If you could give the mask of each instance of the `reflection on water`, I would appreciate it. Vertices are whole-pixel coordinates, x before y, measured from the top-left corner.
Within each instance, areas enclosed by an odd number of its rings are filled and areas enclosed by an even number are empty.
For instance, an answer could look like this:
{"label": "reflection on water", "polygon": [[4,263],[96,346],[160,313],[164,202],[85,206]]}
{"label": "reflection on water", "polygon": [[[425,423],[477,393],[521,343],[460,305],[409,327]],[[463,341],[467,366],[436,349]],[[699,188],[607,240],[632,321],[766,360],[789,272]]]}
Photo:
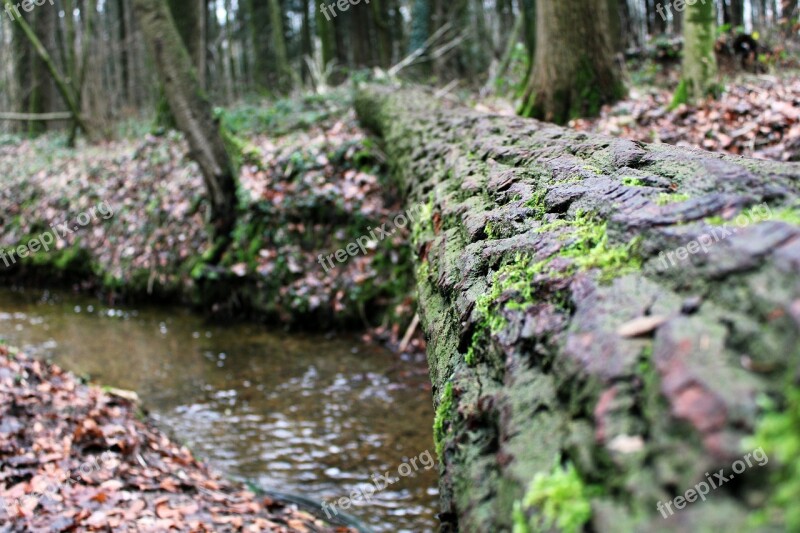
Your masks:
{"label": "reflection on water", "polygon": [[[49,358],[77,374],[86,374],[96,383],[138,391],[156,422],[171,435],[228,475],[251,480],[265,488],[302,494],[317,501],[333,501],[349,495],[353,488],[368,482],[374,473],[395,472],[402,463],[429,449],[433,455],[431,399],[424,360],[403,360],[377,347],[362,344],[352,337],[335,338],[268,331],[257,325],[215,325],[182,310],[158,308],[119,309],[101,305],[95,300],[30,291],[16,293],[0,288],[0,336],[31,354]],[[421,469],[374,496],[371,503],[356,502],[350,512],[380,531],[430,531],[436,528],[436,469]]]}

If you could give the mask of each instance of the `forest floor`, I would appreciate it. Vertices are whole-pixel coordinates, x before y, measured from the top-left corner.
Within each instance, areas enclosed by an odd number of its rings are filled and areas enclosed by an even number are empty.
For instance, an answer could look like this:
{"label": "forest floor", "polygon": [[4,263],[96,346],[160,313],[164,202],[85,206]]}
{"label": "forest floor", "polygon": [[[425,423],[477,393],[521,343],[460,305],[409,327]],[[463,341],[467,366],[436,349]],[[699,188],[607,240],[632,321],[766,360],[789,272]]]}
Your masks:
{"label": "forest floor", "polygon": [[569,124],[580,131],[588,131],[650,143],[662,143],[779,161],[800,161],[800,73],[776,75],[751,75],[739,76],[727,84],[721,97],[716,100],[710,99],[698,105],[682,105],[673,110],[669,109],[673,94],[669,90],[635,88],[630,91],[629,97],[613,106],[604,108],[602,116],[595,119],[578,119]]}
{"label": "forest floor", "polygon": [[330,526],[301,509],[252,492],[245,487],[226,480],[195,459],[189,450],[174,443],[142,416],[133,394],[89,386],[57,366],[32,359],[0,344],[0,484],[3,488],[0,500],[0,531],[72,531],[76,529],[91,531],[270,531],[283,532],[354,531],[348,528]]}

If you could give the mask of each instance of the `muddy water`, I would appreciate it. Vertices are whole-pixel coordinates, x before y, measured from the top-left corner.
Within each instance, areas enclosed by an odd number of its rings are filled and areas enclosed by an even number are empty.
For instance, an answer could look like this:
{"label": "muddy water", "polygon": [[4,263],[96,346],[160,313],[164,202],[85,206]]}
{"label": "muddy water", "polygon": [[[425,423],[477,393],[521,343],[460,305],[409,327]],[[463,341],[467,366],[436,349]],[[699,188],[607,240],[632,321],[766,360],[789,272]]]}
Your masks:
{"label": "muddy water", "polygon": [[[32,354],[48,358],[96,383],[137,391],[158,425],[227,475],[251,481],[267,489],[301,494],[317,502],[338,500],[375,475],[391,471],[396,478],[399,466],[428,450],[433,457],[431,401],[424,360],[406,360],[353,338],[288,334],[254,325],[215,325],[180,309],[108,307],[94,300],[39,291],[14,292],[0,288],[0,337]],[[378,531],[430,531],[436,528],[436,467],[427,470],[418,459],[416,471],[375,495],[369,503],[358,501],[348,511]]]}

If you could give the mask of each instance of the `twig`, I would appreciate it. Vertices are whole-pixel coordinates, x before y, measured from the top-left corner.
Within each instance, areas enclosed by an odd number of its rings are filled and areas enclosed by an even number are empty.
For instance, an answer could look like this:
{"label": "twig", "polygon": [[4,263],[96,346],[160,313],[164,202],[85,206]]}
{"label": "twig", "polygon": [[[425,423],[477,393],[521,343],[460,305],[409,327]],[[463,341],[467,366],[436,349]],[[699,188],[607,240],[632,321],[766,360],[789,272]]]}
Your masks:
{"label": "twig", "polygon": [[399,348],[400,352],[405,352],[407,349],[413,335],[417,328],[419,324],[420,319],[418,314],[415,314],[400,344]]}
{"label": "twig", "polygon": [[67,120],[71,119],[73,115],[69,112],[34,113],[22,113],[9,112],[5,113],[0,113],[0,120],[40,121]]}

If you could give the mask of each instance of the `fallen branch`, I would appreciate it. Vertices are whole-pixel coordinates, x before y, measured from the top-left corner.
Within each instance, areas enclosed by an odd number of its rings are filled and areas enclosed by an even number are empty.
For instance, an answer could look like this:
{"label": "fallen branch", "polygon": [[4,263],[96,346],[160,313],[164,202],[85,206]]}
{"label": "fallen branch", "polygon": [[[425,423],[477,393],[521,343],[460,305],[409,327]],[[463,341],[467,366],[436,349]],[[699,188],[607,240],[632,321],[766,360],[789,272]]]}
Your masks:
{"label": "fallen branch", "polygon": [[19,121],[44,121],[67,120],[71,119],[73,115],[68,112],[34,113],[22,113],[8,112],[6,113],[0,113],[0,120]]}

